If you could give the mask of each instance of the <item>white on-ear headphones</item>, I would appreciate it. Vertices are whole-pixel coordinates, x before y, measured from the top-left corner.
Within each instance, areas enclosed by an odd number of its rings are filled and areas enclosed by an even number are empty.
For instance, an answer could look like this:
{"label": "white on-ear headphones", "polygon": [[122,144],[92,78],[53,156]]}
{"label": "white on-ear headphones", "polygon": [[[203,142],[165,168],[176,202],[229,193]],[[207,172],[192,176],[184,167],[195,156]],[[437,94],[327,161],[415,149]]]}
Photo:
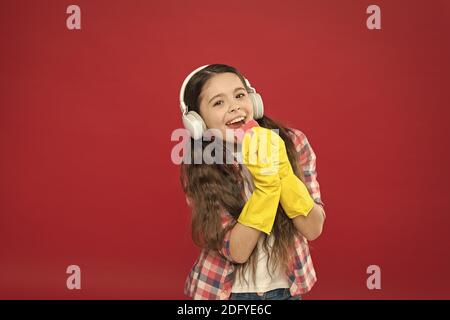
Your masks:
{"label": "white on-ear headphones", "polygon": [[[202,69],[210,65],[205,65],[196,69],[189,74],[184,81],[181,88],[180,93],[180,106],[182,113],[182,121],[184,126],[190,133],[192,138],[196,140],[202,138],[203,133],[206,131],[206,126],[202,118],[197,112],[193,111],[188,111],[188,107],[184,101],[184,92],[187,84],[193,75]],[[248,93],[253,106],[253,118],[258,119],[262,118],[264,113],[264,108],[262,98],[250,84],[250,83],[245,77],[244,79],[248,88],[250,88],[253,92]]]}

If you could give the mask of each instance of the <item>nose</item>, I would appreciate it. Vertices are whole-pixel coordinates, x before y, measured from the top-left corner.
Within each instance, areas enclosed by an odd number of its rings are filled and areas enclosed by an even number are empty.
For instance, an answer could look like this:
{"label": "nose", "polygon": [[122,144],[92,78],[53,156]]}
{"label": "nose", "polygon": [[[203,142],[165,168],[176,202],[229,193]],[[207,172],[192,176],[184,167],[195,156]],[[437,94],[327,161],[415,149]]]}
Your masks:
{"label": "nose", "polygon": [[230,113],[236,111],[240,109],[240,107],[236,105],[232,105],[234,106],[231,106],[229,111]]}

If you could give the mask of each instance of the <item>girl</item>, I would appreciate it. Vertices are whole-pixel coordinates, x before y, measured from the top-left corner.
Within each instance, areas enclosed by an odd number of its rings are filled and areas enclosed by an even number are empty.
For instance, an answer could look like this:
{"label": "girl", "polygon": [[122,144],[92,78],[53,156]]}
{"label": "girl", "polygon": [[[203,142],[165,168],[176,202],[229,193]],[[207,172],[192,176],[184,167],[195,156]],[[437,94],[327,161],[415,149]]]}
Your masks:
{"label": "girl", "polygon": [[[226,142],[235,144],[238,151],[241,147],[244,163],[203,164],[181,164],[181,182],[188,204],[192,210],[191,232],[194,243],[202,249],[185,283],[185,294],[194,299],[301,299],[301,295],[309,291],[316,281],[316,277],[307,242],[315,239],[321,234],[325,216],[315,166],[316,157],[306,137],[301,131],[284,127],[263,114],[262,101],[250,84],[236,68],[222,64],[214,64],[198,69],[186,78],[180,93],[184,125],[195,139],[200,139],[202,130],[215,129]],[[268,133],[269,129],[277,129],[276,139],[268,138],[266,144],[279,139],[280,160],[277,173],[261,174],[263,170],[259,164],[251,164],[245,156],[253,152],[260,152],[264,147],[261,136]],[[246,134],[242,143],[226,132],[236,130],[254,118],[260,126],[252,129],[253,135]],[[248,142],[254,137],[258,139],[256,144]],[[202,140],[203,149],[209,144]],[[192,149],[191,156],[199,151]],[[269,160],[269,166],[277,161]],[[224,148],[224,158],[228,151]]]}

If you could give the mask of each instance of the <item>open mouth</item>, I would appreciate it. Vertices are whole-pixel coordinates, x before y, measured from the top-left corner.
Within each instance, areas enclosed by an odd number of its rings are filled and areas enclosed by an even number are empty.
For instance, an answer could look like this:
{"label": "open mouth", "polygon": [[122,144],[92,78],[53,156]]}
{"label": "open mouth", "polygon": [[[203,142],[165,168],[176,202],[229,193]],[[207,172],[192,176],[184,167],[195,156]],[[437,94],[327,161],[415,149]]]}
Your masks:
{"label": "open mouth", "polygon": [[233,129],[237,129],[241,127],[245,122],[245,117],[241,116],[243,117],[239,117],[227,123],[226,124],[227,127]]}

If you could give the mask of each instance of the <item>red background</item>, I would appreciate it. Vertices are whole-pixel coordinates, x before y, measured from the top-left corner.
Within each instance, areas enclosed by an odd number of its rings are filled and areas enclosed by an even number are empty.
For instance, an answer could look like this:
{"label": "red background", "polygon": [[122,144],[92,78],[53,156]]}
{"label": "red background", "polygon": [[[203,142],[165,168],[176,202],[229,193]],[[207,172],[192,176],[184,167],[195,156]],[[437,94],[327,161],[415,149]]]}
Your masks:
{"label": "red background", "polygon": [[[178,181],[179,167],[171,163],[170,152],[175,143],[169,140],[173,130],[181,126],[178,96],[183,78],[194,69],[208,63],[224,63],[237,67],[263,96],[267,115],[305,132],[316,153],[318,176],[328,216],[322,236],[310,244],[319,281],[303,299],[367,299],[450,298],[449,215],[449,139],[450,5],[448,1],[229,1],[198,0],[194,1],[75,1],[81,8],[81,30],[66,29],[66,9],[73,1],[5,1],[0,2],[0,211],[0,298],[53,299],[183,299],[184,281],[199,251],[190,240],[189,212]],[[72,264],[80,265],[82,290],[66,289],[66,267]],[[366,29],[366,8],[372,4],[380,5],[382,30]],[[366,289],[366,268],[373,263],[381,267],[381,290]]]}

